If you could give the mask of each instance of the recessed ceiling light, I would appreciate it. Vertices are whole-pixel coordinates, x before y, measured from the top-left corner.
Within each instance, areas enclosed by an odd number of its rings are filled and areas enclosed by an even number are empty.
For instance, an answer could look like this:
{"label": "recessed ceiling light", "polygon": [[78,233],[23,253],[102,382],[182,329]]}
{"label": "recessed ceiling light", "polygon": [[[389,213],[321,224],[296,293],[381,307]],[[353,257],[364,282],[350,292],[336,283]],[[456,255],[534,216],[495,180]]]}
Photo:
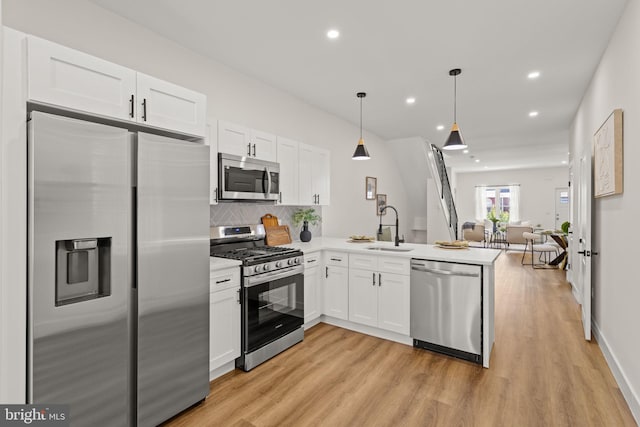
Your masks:
{"label": "recessed ceiling light", "polygon": [[475,162],[478,163],[480,162],[480,159],[475,159]]}
{"label": "recessed ceiling light", "polygon": [[327,32],[327,37],[330,39],[336,39],[339,37],[340,33],[338,30],[332,29]]}
{"label": "recessed ceiling light", "polygon": [[463,149],[463,154],[468,154],[469,152],[468,148],[467,150],[466,148],[464,151]]}
{"label": "recessed ceiling light", "polygon": [[539,113],[538,111],[532,111],[530,112],[529,113],[529,117],[536,117],[540,114]]}
{"label": "recessed ceiling light", "polygon": [[436,129],[439,131],[444,130],[445,126],[444,128],[444,125],[438,125]]}
{"label": "recessed ceiling light", "polygon": [[409,104],[414,104],[416,101],[415,97],[409,97],[406,99],[406,103]]}
{"label": "recessed ceiling light", "polygon": [[530,79],[536,79],[540,76],[540,72],[538,71],[533,71],[529,73],[527,77]]}
{"label": "recessed ceiling light", "polygon": [[560,163],[565,164],[567,164],[567,162],[568,161],[564,160]]}

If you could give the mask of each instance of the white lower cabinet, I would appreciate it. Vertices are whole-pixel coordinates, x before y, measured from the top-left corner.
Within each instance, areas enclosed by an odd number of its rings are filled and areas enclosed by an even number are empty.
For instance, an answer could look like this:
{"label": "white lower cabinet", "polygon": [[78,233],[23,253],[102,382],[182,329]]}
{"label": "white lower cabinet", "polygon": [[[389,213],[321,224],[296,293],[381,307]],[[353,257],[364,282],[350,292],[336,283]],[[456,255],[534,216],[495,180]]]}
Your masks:
{"label": "white lower cabinet", "polygon": [[[409,335],[410,310],[409,259],[352,254],[349,257],[349,286],[349,320],[358,323],[399,333],[405,335]],[[356,266],[366,268],[352,268]]]}
{"label": "white lower cabinet", "polygon": [[320,317],[322,313],[322,293],[321,278],[320,274],[322,273],[321,265],[321,258],[320,253],[316,253],[305,256],[304,285],[304,322],[307,323]]}
{"label": "white lower cabinet", "polygon": [[210,362],[209,367],[210,371],[219,368],[240,356],[241,346],[241,333],[240,324],[241,320],[240,301],[240,272],[239,267],[234,267],[212,272],[210,278]]}
{"label": "white lower cabinet", "polygon": [[348,265],[349,259],[346,253],[327,251],[325,253],[324,290],[324,302],[323,313],[332,317],[345,320],[349,319],[349,274]]}

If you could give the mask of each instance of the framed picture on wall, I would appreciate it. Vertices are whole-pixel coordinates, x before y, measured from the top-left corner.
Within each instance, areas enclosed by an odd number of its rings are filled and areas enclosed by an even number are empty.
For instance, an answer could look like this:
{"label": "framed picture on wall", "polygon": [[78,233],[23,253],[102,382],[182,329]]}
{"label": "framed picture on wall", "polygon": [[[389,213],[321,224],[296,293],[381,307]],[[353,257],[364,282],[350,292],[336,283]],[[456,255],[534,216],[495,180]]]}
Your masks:
{"label": "framed picture on wall", "polygon": [[384,212],[380,213],[380,209],[387,204],[387,195],[385,194],[376,194],[376,214],[380,216],[381,215],[386,215],[386,209]]}
{"label": "framed picture on wall", "polygon": [[373,177],[366,177],[365,182],[365,199],[368,200],[374,200],[377,192],[377,178]]}
{"label": "framed picture on wall", "polygon": [[594,161],[593,168],[594,198],[602,197],[622,193],[623,183],[623,138],[622,109],[615,109],[594,135]]}

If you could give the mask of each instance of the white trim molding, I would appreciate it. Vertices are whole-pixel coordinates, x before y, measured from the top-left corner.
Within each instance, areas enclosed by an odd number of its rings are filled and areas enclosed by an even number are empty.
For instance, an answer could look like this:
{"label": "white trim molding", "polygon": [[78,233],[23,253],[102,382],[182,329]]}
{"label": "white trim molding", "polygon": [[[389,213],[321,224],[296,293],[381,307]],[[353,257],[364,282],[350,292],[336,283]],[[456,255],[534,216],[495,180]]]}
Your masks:
{"label": "white trim molding", "polygon": [[593,333],[600,347],[610,369],[631,411],[636,423],[640,425],[640,397],[637,392],[631,385],[628,380],[614,353],[610,347],[606,339],[603,335],[594,317],[592,317],[591,322]]}

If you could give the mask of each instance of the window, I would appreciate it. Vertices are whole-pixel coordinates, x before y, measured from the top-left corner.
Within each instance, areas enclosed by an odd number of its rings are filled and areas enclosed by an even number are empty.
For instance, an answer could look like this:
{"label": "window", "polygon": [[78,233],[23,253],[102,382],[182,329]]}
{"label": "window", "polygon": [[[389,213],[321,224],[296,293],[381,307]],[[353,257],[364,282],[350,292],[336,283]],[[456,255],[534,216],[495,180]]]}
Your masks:
{"label": "window", "polygon": [[504,212],[509,214],[509,221],[519,221],[519,185],[495,186],[480,186],[476,187],[476,215],[477,219],[485,219],[494,208],[497,216]]}

